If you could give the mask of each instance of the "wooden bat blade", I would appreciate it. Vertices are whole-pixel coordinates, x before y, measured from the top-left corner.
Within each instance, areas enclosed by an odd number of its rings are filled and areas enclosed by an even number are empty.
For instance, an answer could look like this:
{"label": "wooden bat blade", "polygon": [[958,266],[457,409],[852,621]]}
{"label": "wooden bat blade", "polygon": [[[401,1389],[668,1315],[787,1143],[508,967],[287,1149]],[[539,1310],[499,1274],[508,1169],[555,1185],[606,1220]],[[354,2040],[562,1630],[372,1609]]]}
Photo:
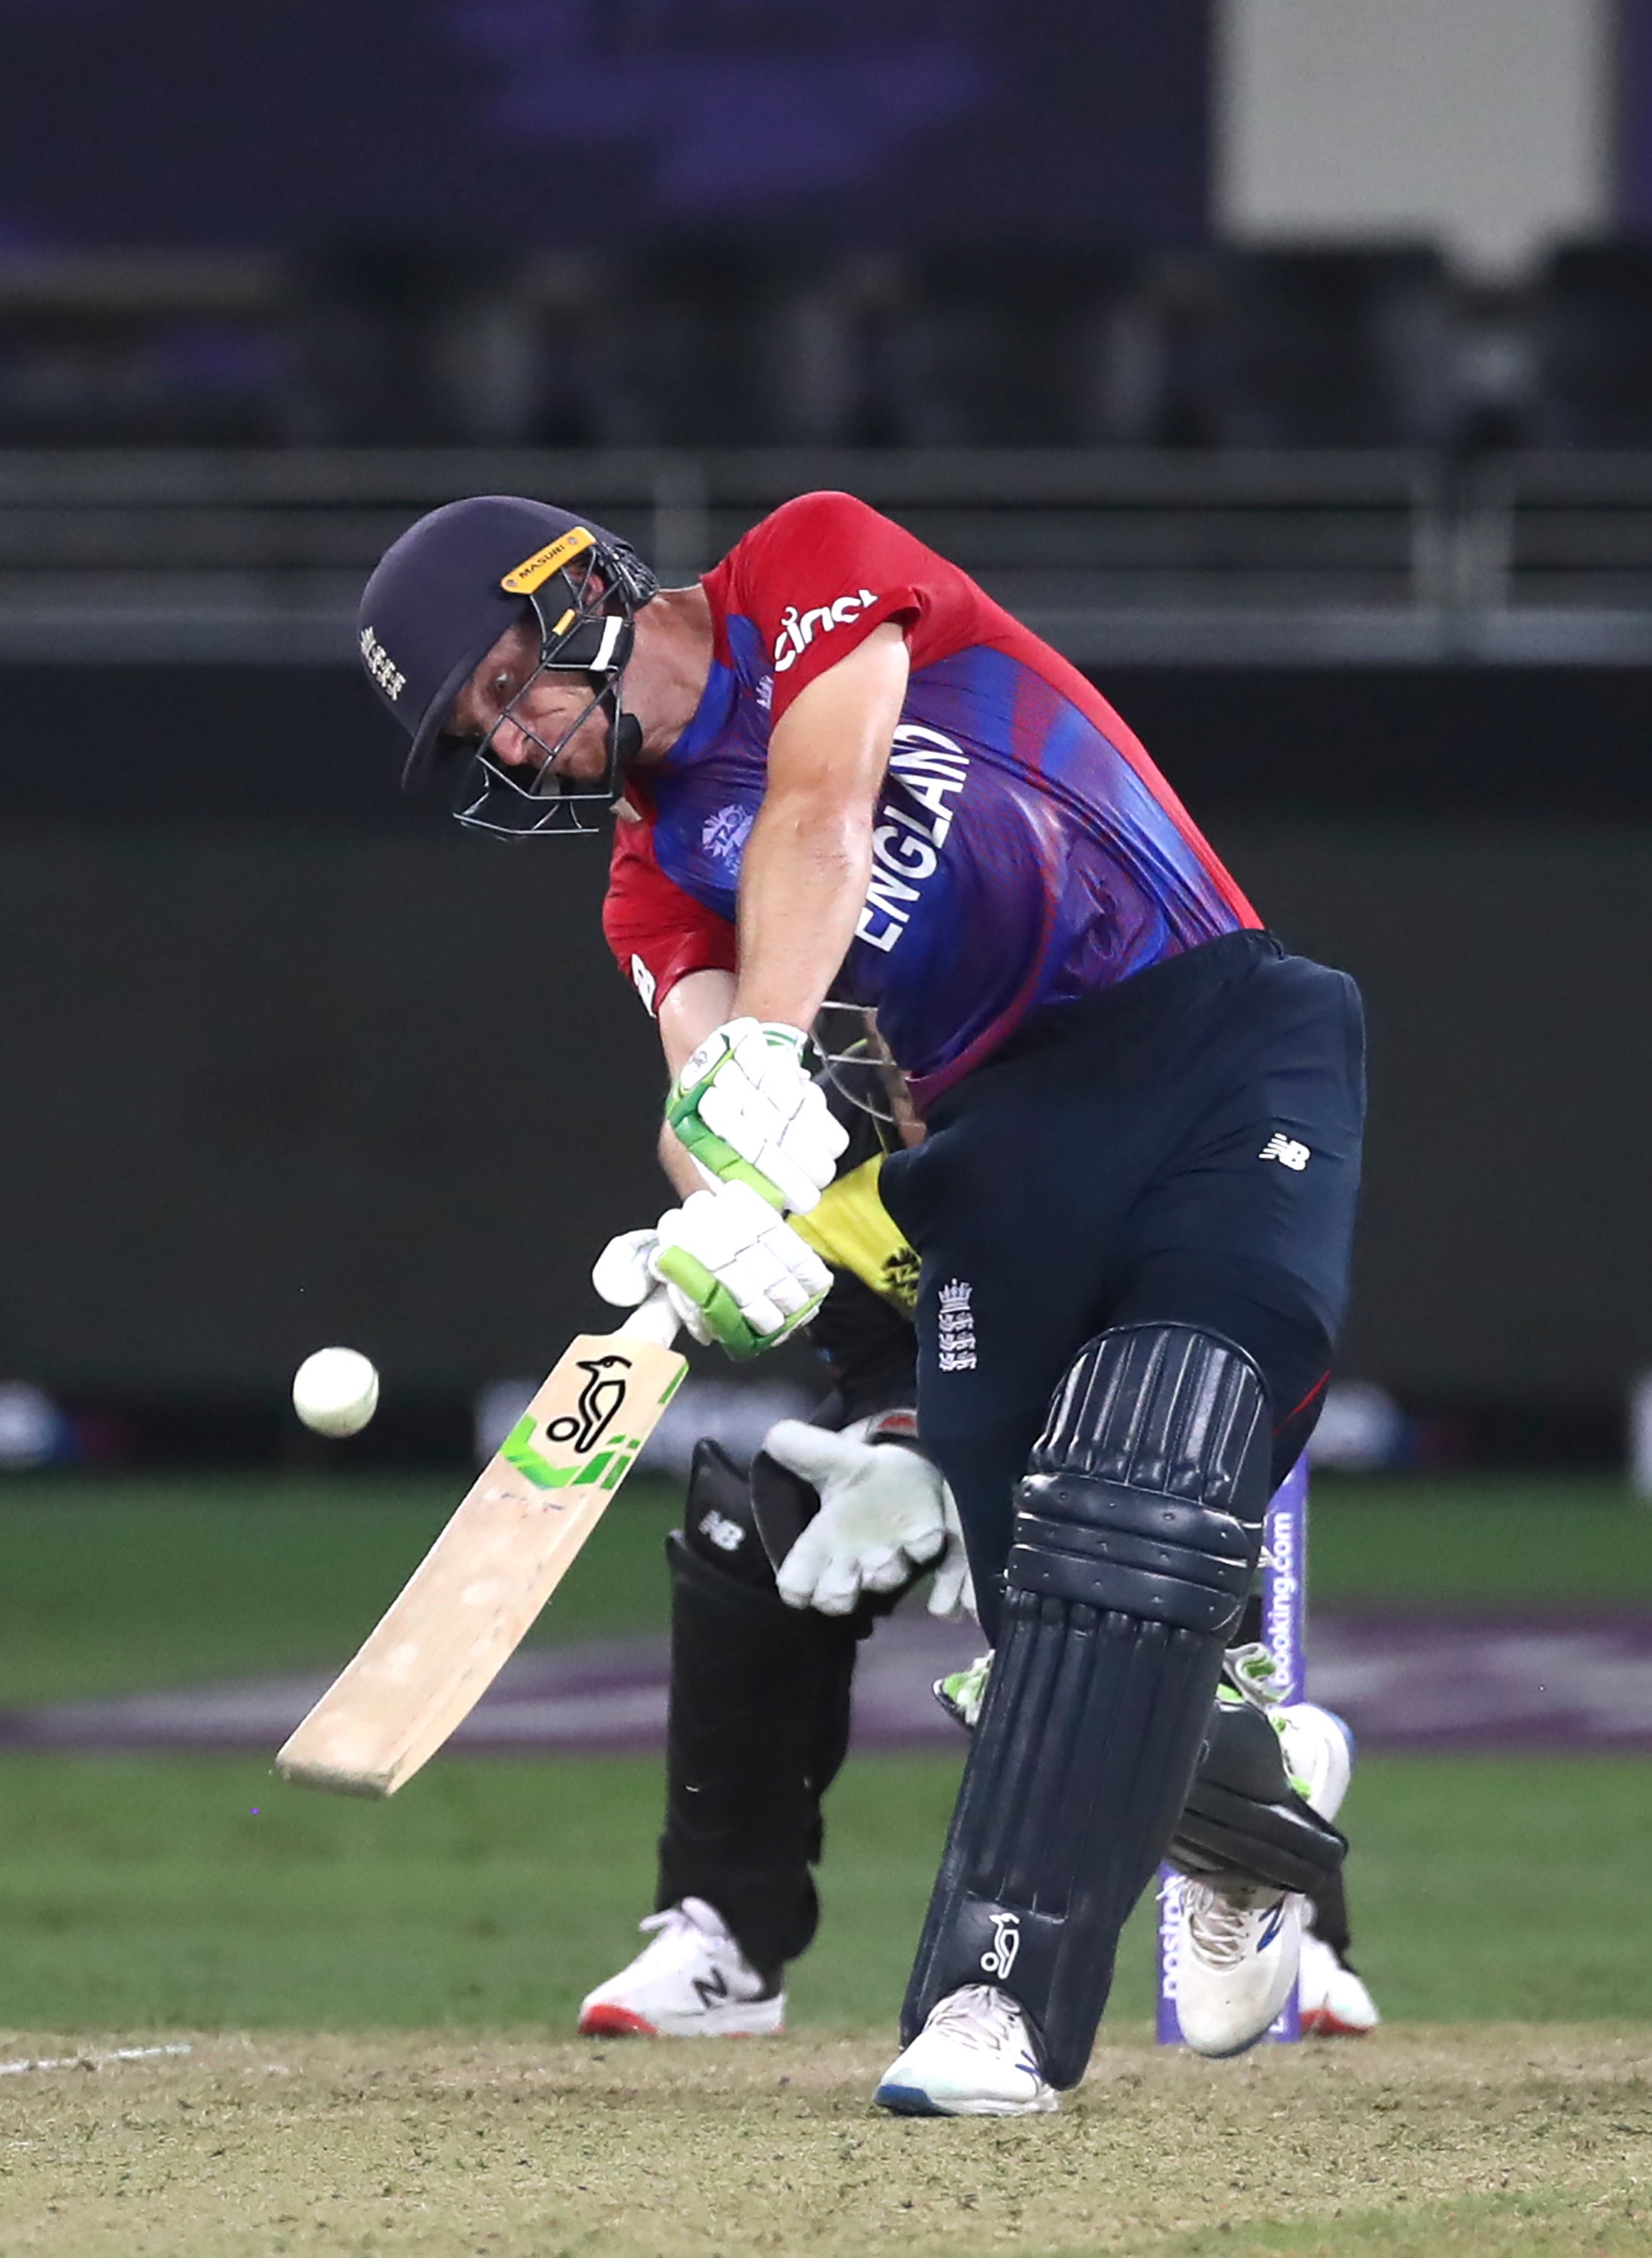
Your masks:
{"label": "wooden bat blade", "polygon": [[550,1597],[624,1479],[687,1369],[684,1357],[644,1338],[617,1334],[577,1337],[362,1648],[278,1752],[276,1768],[287,1779],[344,1793],[379,1797],[392,1794],[440,1748],[479,1699]]}

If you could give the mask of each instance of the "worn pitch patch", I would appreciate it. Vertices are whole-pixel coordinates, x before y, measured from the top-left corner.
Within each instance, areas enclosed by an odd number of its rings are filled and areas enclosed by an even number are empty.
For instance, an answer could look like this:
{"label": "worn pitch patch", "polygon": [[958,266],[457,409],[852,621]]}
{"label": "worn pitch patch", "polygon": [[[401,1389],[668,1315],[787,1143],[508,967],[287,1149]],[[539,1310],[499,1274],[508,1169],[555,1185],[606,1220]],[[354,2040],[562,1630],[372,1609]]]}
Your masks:
{"label": "worn pitch patch", "polygon": [[[1629,2258],[1652,2243],[1652,2027],[1620,2025],[1387,2027],[1356,2046],[1280,2049],[1228,2066],[1155,2050],[1141,2034],[1103,2042],[1085,2084],[1051,2117],[935,2122],[875,2113],[869,2097],[892,2055],[890,2033],[740,2041],[528,2043],[442,2034],[196,2036],[195,2056],[53,2080],[47,2119],[36,2085],[0,2086],[0,2247],[41,2258],[272,2258],[279,2251],[333,2258],[377,2250],[433,2258],[476,2250],[490,2258],[764,2258],[779,2249],[820,2258],[981,2258],[1013,2250],[1208,2258],[1226,2248],[1335,2258],[1462,2250],[1480,2258]],[[12,2034],[18,2055],[60,2051],[48,2034]]]}

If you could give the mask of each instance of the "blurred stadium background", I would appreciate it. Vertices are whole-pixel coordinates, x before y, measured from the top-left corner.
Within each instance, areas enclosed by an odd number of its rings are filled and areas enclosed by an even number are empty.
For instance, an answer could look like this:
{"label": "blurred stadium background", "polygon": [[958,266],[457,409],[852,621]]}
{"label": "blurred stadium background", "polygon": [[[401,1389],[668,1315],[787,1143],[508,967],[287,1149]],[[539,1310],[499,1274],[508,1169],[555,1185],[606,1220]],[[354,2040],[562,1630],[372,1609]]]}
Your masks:
{"label": "blurred stadium background", "polygon": [[6,963],[0,1376],[45,1391],[0,1405],[0,1447],[114,1465],[280,1455],[289,1370],[318,1341],[359,1342],[385,1368],[386,1411],[356,1458],[463,1454],[478,1390],[534,1370],[591,1305],[584,1270],[606,1233],[652,1212],[652,1044],[599,944],[599,849],[479,850],[394,790],[395,749],[351,671],[350,614],[367,566],[415,514],[462,492],[522,489],[588,507],[685,578],[791,492],[846,484],[934,540],[1095,677],[1141,732],[1279,929],[1363,981],[1375,1062],[1370,1183],[1347,1373],[1386,1395],[1351,1411],[1354,1456],[1606,1467],[1622,1461],[1626,1390],[1652,1357],[1643,1255],[1652,637],[1652,5],[1632,0],[1365,0],[1357,11],[1174,0],[1150,11],[1049,2],[1015,24],[981,0],[605,6],[578,0],[298,0],[256,21],[177,0],[0,1],[6,131],[0,139],[0,921]]}
{"label": "blurred stadium background", "polygon": [[[557,2018],[625,1951],[647,1891],[656,1766],[442,1765],[389,1813],[274,1801],[259,1755],[150,1758],[44,1753],[40,1707],[340,1662],[455,1497],[476,1431],[598,1311],[585,1273],[607,1235],[654,1215],[655,1039],[600,947],[601,849],[478,844],[395,790],[399,750],[354,670],[351,621],[366,569],[415,515],[466,492],[523,490],[592,510],[684,579],[791,492],[848,486],[937,543],[1094,676],[1145,738],[1276,928],[1363,983],[1373,1038],[1369,1186],[1345,1372],[1319,1487],[1316,1591],[1327,1609],[1613,1610],[1628,1647],[1595,1679],[1592,1766],[1554,1723],[1505,1755],[1375,1755],[1354,1794],[1356,1915],[1391,2015],[1652,2015],[1645,1956],[1623,1954],[1647,1856],[1645,1655],[1621,1627],[1652,1598],[1652,1526],[1625,1480],[1628,1400],[1652,1359],[1644,1138],[1652,1099],[1652,0],[1053,1],[1013,13],[980,0],[358,0],[246,12],[184,0],[0,0],[0,1702],[17,1849],[0,1869],[0,2022],[45,2029]],[[808,1965],[805,2018],[887,2018],[947,1807],[950,1758],[892,1756],[845,1780],[832,1902],[860,1912]],[[665,1480],[616,1510],[546,1637],[658,1637]],[[286,1402],[298,1358],[330,1340],[368,1350],[386,1379],[379,1422],[348,1446],[301,1435]],[[705,1366],[699,1415],[749,1432],[755,1414]],[[1516,1856],[1489,1919],[1480,1846],[1499,1828]],[[551,1898],[549,1839],[579,1843],[578,1886]]]}

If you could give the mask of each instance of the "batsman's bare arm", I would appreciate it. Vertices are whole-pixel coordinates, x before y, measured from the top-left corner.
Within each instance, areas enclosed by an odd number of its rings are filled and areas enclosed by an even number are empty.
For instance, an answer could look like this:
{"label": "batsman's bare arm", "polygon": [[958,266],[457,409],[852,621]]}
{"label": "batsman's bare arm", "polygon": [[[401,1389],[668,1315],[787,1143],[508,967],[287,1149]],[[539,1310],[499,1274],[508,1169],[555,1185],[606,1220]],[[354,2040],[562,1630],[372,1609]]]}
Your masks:
{"label": "batsman's bare arm", "polygon": [[[870,879],[872,819],[907,686],[910,660],[901,628],[890,621],[803,691],[773,731],[764,796],[744,853],[740,902],[740,975],[708,969],[688,975],[670,991],[659,1012],[659,1031],[669,1073],[675,1077],[699,1044],[717,1027],[743,1014],[808,1029],[848,948]],[[658,1156],[670,1182],[684,1196],[705,1188],[705,1179],[668,1126],[662,1131]]]}
{"label": "batsman's bare arm", "polygon": [[[671,988],[658,1009],[658,1029],[668,1073],[673,1082],[692,1053],[713,1031],[733,1017],[735,975],[724,969],[706,968],[686,975]],[[706,1188],[706,1179],[666,1122],[660,1130],[657,1151],[661,1168],[676,1191],[684,1198]]]}
{"label": "batsman's bare arm", "polygon": [[909,680],[908,652],[899,624],[886,621],[843,659],[807,685],[776,725],[770,740],[765,792],[744,851],[740,889],[739,968],[731,1015],[809,1029],[847,950],[870,881],[874,813]]}

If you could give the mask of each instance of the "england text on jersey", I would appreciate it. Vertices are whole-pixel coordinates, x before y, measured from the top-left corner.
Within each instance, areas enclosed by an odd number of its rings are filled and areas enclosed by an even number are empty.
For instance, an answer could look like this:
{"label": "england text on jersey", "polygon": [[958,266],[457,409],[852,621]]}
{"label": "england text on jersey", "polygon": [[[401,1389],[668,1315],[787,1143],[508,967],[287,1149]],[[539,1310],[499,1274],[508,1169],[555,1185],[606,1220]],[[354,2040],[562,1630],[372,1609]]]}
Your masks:
{"label": "england text on jersey", "polygon": [[641,960],[662,998],[687,970],[734,964],[734,924],[743,846],[764,787],[769,732],[800,692],[886,619],[901,622],[911,651],[911,680],[875,822],[872,882],[834,993],[873,1007],[921,1106],[986,1059],[1032,1012],[1081,997],[1224,932],[1260,922],[1138,742],[1102,696],[1058,654],[990,600],[968,576],[869,507],[845,494],[819,493],[784,505],[748,534],[705,579],[716,642],[711,675],[695,716],[663,763],[629,789],[640,821],[619,826],[605,925],[623,968]]}

